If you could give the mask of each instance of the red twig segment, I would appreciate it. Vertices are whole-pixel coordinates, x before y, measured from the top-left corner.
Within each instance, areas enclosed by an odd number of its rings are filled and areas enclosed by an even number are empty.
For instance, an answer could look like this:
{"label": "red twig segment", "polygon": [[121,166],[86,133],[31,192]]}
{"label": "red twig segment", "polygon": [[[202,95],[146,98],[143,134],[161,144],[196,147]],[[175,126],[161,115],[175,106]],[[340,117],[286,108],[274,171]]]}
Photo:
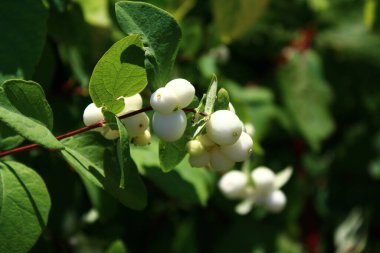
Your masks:
{"label": "red twig segment", "polygon": [[[103,126],[107,122],[103,120],[96,123],[76,130],[60,135],[56,137],[57,140],[61,140],[75,135],[81,133],[88,131],[95,128]],[[42,147],[41,145],[37,144],[31,144],[1,152],[0,153],[0,157],[3,157],[12,154],[18,153],[23,151],[37,148]],[[128,113],[119,117],[121,119],[131,117],[140,113],[146,112],[152,110],[152,106],[148,106],[139,110]],[[190,108],[184,108],[183,111],[187,112],[191,112],[195,113],[196,112],[194,109]],[[207,114],[203,113],[199,113],[203,116],[207,116]]]}

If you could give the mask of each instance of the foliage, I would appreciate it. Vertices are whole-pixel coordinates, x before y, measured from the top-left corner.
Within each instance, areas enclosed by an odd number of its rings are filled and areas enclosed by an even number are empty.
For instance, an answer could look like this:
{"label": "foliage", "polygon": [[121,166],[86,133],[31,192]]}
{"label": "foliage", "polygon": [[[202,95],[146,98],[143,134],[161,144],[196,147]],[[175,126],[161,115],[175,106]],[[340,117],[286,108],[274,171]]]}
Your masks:
{"label": "foliage", "polygon": [[[380,225],[377,215],[380,206],[377,200],[380,189],[380,107],[379,2],[375,0],[357,1],[339,0],[335,1],[317,0],[298,1],[240,0],[233,1],[149,0],[144,2],[109,0],[3,0],[0,4],[0,28],[2,35],[0,46],[0,152],[32,143],[38,144],[38,148],[0,157],[0,252],[274,252],[378,252],[380,248],[377,232]],[[278,173],[275,184],[287,195],[287,205],[281,214],[271,214],[259,206],[243,217],[233,211],[239,202],[224,198],[217,187],[221,174],[202,168],[192,168],[187,159],[186,142],[204,133],[208,116],[215,110],[228,109],[230,101],[243,121],[253,125],[253,154],[248,162],[235,164],[235,168],[248,174],[257,166],[266,166]],[[187,127],[184,136],[176,142],[162,142],[153,136],[150,146],[138,147],[133,145],[124,126],[116,116],[123,108],[122,98],[140,93],[147,106],[151,92],[177,77],[186,78],[195,85],[198,97],[189,107]],[[81,127],[83,110],[90,100],[107,112],[107,121],[121,133],[117,140],[107,140],[96,131],[88,131],[59,140],[54,137]]]}

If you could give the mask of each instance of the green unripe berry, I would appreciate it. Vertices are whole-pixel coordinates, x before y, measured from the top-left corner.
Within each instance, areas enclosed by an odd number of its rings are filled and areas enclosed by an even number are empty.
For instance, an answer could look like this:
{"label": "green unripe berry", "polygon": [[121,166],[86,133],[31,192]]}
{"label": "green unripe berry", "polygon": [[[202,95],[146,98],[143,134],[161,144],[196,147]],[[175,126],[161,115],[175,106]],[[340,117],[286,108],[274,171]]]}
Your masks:
{"label": "green unripe berry", "polygon": [[186,145],[187,151],[191,156],[198,156],[205,152],[205,149],[201,142],[198,140],[192,140],[188,142],[187,143]]}

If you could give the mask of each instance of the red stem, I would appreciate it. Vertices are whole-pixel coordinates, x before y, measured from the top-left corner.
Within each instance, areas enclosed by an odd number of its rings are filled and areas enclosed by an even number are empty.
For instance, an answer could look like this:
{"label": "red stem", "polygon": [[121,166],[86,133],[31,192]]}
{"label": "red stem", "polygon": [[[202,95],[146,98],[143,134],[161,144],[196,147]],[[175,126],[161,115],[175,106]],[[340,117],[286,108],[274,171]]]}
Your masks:
{"label": "red stem", "polygon": [[[106,122],[105,119],[94,124],[63,134],[56,137],[57,140],[61,140],[75,135],[81,133],[88,131],[95,128],[103,126]],[[0,157],[3,157],[12,154],[18,153],[23,151],[38,148],[42,146],[38,144],[30,144],[23,146],[19,147],[9,150],[1,152],[0,153]],[[128,113],[119,117],[119,119],[123,119],[126,118],[131,117],[137,114],[152,110],[152,106],[148,106],[139,110]],[[184,108],[183,111],[187,112],[191,112],[196,113],[195,109],[189,108]],[[205,113],[199,113],[203,116],[207,116],[207,114]]]}

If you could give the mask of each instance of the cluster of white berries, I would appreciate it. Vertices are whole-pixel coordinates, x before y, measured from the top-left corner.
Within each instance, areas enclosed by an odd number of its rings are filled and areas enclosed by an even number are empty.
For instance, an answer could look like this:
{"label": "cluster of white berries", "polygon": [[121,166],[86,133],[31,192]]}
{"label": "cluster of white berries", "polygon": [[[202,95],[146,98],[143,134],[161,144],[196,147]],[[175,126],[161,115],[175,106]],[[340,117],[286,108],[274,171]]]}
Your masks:
{"label": "cluster of white berries", "polygon": [[195,140],[192,140],[187,143],[187,150],[190,155],[189,160],[190,164],[194,167],[210,167],[218,171],[224,172],[232,168],[236,162],[242,162],[249,158],[252,151],[253,142],[251,136],[246,132],[243,124],[234,112],[232,105],[230,104],[230,110],[218,110],[211,114],[206,126],[206,134],[198,136]]}
{"label": "cluster of white berries", "polygon": [[184,79],[174,79],[166,84],[165,86],[158,89],[153,93],[150,99],[150,103],[154,111],[152,123],[154,133],[161,139],[168,142],[176,141],[182,137],[186,128],[187,120],[185,113],[182,109],[189,105],[192,102],[195,95],[195,88],[190,82]]}
{"label": "cluster of white berries", "polygon": [[[145,145],[149,144],[151,139],[151,135],[149,131],[149,119],[146,113],[140,113],[133,116],[125,118],[121,120],[126,128],[132,143],[136,145]],[[102,113],[102,108],[97,107],[93,102],[86,107],[84,111],[83,118],[84,124],[87,126],[94,124],[105,119]],[[116,115],[119,116],[124,115],[130,112],[138,110],[142,108],[142,99],[139,93],[130,97],[123,97],[124,103],[124,109]],[[95,131],[99,131],[105,138],[111,140],[115,139],[119,137],[119,131],[111,129],[109,125],[106,124],[101,127],[95,129]]]}
{"label": "cluster of white berries", "polygon": [[291,175],[291,169],[287,168],[282,172],[276,175],[273,171],[266,167],[261,166],[253,170],[250,175],[248,175],[241,171],[234,170],[223,175],[219,182],[219,188],[221,191],[227,198],[235,200],[243,200],[236,208],[236,212],[243,215],[251,211],[253,205],[263,206],[271,212],[277,213],[282,211],[286,204],[286,196],[280,189],[289,179]]}

